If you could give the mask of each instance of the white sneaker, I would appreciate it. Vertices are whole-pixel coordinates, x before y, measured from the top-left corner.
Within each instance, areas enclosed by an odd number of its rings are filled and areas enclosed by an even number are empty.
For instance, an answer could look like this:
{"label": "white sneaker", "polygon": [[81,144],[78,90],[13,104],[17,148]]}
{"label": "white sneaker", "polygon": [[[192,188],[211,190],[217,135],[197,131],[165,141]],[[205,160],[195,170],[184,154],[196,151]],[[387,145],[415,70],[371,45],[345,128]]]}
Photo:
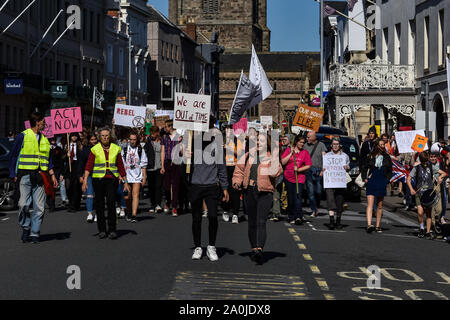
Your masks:
{"label": "white sneaker", "polygon": [[126,210],[122,209],[120,211],[120,216],[121,218],[125,217],[125,211]]}
{"label": "white sneaker", "polygon": [[169,212],[169,208],[166,206],[164,209],[164,213],[168,213]]}
{"label": "white sneaker", "polygon": [[162,212],[162,210],[161,206],[157,205],[155,209],[156,212],[158,213]]}
{"label": "white sneaker", "polygon": [[208,246],[207,249],[207,255],[211,262],[212,261],[217,261],[218,259],[218,257],[216,251],[216,247],[214,246]]}
{"label": "white sneaker", "polygon": [[441,217],[440,223],[442,224],[446,224],[446,221],[444,217]]}
{"label": "white sneaker", "polygon": [[197,249],[196,247],[192,256],[192,260],[200,260],[202,258],[202,254],[203,252],[201,247],[197,247]]}
{"label": "white sneaker", "polygon": [[121,208],[116,208],[116,212],[118,216],[119,215],[121,210]]}
{"label": "white sneaker", "polygon": [[229,222],[229,218],[230,218],[227,212],[223,212],[222,216],[223,220],[223,221],[228,222]]}
{"label": "white sneaker", "polygon": [[204,211],[202,216],[203,218],[207,218],[208,216],[208,211]]}
{"label": "white sneaker", "polygon": [[95,222],[97,222],[97,216],[95,214],[94,221]]}
{"label": "white sneaker", "polygon": [[155,213],[155,211],[152,207],[150,210],[149,208],[149,213],[151,214]]}
{"label": "white sneaker", "polygon": [[238,224],[239,223],[238,216],[237,215],[233,215],[232,219],[232,223],[234,224]]}
{"label": "white sneaker", "polygon": [[89,213],[87,218],[87,222],[89,223],[93,222],[94,217],[93,216],[91,213]]}

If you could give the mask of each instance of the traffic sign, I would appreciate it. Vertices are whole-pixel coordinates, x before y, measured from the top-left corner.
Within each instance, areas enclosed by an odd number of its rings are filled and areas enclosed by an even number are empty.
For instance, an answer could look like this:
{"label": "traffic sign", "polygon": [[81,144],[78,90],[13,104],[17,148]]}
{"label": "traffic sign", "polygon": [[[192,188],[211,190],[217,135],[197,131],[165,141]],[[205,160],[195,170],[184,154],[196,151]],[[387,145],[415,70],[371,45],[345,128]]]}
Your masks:
{"label": "traffic sign", "polygon": [[288,125],[287,121],[285,120],[284,119],[281,123],[283,127],[287,127]]}

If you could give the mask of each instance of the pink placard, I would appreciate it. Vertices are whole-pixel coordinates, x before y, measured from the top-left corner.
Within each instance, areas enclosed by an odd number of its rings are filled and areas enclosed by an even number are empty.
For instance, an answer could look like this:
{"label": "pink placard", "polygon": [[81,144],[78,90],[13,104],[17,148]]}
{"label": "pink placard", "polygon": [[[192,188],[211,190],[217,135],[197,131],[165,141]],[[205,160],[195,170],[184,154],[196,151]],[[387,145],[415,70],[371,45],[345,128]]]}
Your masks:
{"label": "pink placard", "polygon": [[76,132],[82,132],[82,122],[81,107],[69,107],[71,108],[53,109],[51,111],[51,122],[53,126],[53,134],[62,134]]}
{"label": "pink placard", "polygon": [[[45,120],[46,124],[44,130],[41,132],[48,138],[53,138],[54,136],[54,134],[52,128],[52,118],[50,115],[49,117],[45,117]],[[29,120],[25,121],[25,128],[27,129],[31,128],[30,122],[28,121]]]}
{"label": "pink placard", "polygon": [[236,136],[238,136],[244,132],[247,133],[248,123],[248,119],[246,118],[241,118],[240,121],[234,124],[233,125],[233,131]]}

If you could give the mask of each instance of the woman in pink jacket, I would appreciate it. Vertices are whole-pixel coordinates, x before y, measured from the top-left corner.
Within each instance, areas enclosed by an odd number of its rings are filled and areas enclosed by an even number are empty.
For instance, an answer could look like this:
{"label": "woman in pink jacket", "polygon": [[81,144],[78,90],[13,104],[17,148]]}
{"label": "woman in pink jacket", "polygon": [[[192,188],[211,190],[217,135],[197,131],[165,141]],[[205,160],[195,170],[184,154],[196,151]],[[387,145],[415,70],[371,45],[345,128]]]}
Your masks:
{"label": "woman in pink jacket", "polygon": [[278,146],[275,148],[273,158],[270,151],[271,142],[270,135],[260,134],[257,139],[256,149],[250,144],[249,152],[245,156],[245,164],[239,163],[236,165],[232,181],[233,187],[238,190],[244,189],[244,201],[248,217],[248,233],[249,239],[252,249],[251,259],[259,264],[264,263],[263,249],[267,238],[266,227],[266,223],[272,204],[276,178],[282,174],[283,170],[278,160]]}

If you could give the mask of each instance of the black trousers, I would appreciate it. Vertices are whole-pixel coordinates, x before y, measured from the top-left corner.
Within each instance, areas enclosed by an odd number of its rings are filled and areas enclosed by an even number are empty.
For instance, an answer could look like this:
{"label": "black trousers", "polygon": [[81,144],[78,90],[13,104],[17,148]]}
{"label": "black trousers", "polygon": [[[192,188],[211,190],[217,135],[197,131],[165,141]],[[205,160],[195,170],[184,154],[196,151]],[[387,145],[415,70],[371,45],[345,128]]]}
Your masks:
{"label": "black trousers", "polygon": [[252,248],[264,248],[267,237],[266,226],[268,215],[272,207],[273,197],[273,193],[269,192],[259,192],[256,187],[249,187],[244,193],[244,200],[246,204],[248,219],[248,236]]}
{"label": "black trousers", "polygon": [[218,228],[217,212],[220,196],[220,188],[216,185],[208,186],[192,185],[189,189],[189,196],[192,207],[192,228],[194,243],[195,247],[201,247],[201,234],[203,206],[203,200],[205,200],[208,209],[209,231],[209,246],[215,246]]}
{"label": "black trousers", "polygon": [[116,230],[117,221],[115,203],[115,199],[119,181],[116,179],[105,179],[93,178],[93,184],[95,195],[95,206],[97,218],[97,224],[99,232],[106,232],[105,204],[105,197],[106,199],[108,230],[110,232],[115,232]]}
{"label": "black trousers", "polygon": [[161,206],[162,198],[163,179],[163,175],[161,175],[159,168],[158,170],[152,171],[148,171],[147,181],[148,183],[148,191],[151,204],[152,207],[156,207],[157,205]]}
{"label": "black trousers", "polygon": [[228,188],[230,200],[229,202],[222,202],[222,204],[221,205],[224,211],[231,212],[233,216],[234,215],[238,215],[240,207],[241,201],[240,199],[242,191],[232,188],[232,180],[235,167],[236,166],[228,166],[226,167],[227,171],[228,181],[229,188]]}
{"label": "black trousers", "polygon": [[69,181],[70,179],[68,192],[69,204],[70,208],[74,209],[78,211],[80,210],[81,196],[81,186],[78,175],[78,161],[73,160],[71,167],[72,171],[68,172],[69,176]]}

